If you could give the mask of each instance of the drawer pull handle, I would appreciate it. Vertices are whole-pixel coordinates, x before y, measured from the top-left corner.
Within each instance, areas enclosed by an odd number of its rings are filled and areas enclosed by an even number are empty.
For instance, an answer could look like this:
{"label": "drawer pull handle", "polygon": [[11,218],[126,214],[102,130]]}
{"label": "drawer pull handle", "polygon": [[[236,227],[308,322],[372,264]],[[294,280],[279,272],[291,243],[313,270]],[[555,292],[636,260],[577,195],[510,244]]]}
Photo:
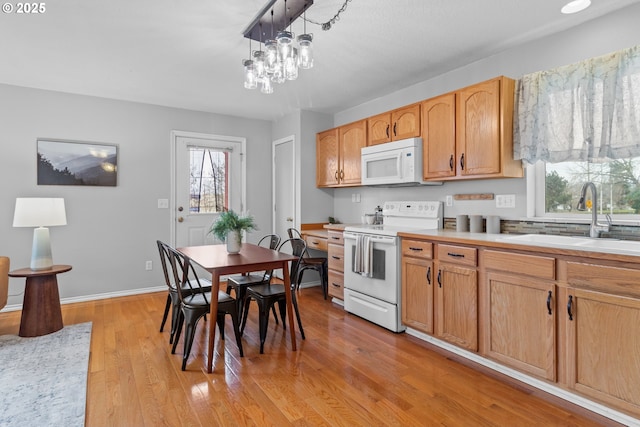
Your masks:
{"label": "drawer pull handle", "polygon": [[338,287],[339,289],[340,285],[332,282],[331,284],[333,285],[331,286]]}
{"label": "drawer pull handle", "polygon": [[546,303],[549,315],[552,315],[552,310],[551,306],[552,298],[552,291],[549,291],[548,293],[548,297]]}
{"label": "drawer pull handle", "polygon": [[412,251],[423,251],[423,248],[414,247],[410,247],[408,248]]}
{"label": "drawer pull handle", "polygon": [[440,288],[442,288],[442,272],[440,269],[438,272],[437,281],[439,285]]}
{"label": "drawer pull handle", "polygon": [[339,237],[332,236],[331,238],[334,240],[338,240],[341,238]]}
{"label": "drawer pull handle", "polygon": [[336,256],[332,256],[332,258],[338,260],[343,259],[341,258]]}
{"label": "drawer pull handle", "polygon": [[452,257],[463,258],[466,256],[463,254],[454,253],[448,252],[447,255]]}
{"label": "drawer pull handle", "polygon": [[570,295],[569,296],[567,307],[567,310],[570,322],[571,321],[573,320],[572,306],[573,304],[573,297],[574,296]]}
{"label": "drawer pull handle", "polygon": [[426,274],[426,278],[429,285],[431,285],[431,266],[429,266]]}

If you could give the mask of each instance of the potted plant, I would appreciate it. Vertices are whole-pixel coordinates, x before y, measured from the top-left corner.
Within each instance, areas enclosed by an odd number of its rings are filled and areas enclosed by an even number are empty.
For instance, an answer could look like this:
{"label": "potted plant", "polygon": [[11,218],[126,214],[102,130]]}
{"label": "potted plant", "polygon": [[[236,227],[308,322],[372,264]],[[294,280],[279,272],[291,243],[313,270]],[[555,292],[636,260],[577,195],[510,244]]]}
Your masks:
{"label": "potted plant", "polygon": [[254,218],[251,216],[239,216],[234,210],[226,210],[221,212],[217,220],[212,225],[209,232],[215,235],[218,239],[227,244],[227,251],[232,254],[239,253],[240,251],[242,239],[242,232],[257,229]]}

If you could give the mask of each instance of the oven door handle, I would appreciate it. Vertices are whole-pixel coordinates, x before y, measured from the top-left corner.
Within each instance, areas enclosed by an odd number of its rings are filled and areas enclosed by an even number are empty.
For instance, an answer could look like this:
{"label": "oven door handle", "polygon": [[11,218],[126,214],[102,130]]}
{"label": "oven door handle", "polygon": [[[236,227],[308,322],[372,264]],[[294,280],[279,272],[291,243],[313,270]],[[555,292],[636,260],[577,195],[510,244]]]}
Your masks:
{"label": "oven door handle", "polygon": [[[367,234],[362,235],[367,235],[372,243],[380,243],[395,246],[396,237],[379,236]],[[348,239],[355,240],[360,233],[354,233],[344,232],[344,239]]]}

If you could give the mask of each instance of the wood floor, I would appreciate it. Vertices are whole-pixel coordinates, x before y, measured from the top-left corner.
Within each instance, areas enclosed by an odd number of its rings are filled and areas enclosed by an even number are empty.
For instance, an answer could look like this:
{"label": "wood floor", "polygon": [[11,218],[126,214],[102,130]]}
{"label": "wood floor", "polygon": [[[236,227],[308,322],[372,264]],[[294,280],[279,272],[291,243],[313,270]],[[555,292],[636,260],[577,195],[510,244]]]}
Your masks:
{"label": "wood floor", "polygon": [[[455,361],[408,334],[395,334],[344,312],[340,307],[323,299],[318,288],[301,290],[299,297],[306,340],[302,342],[298,331],[298,351],[293,352],[281,325],[275,325],[271,319],[264,355],[259,354],[257,315],[253,304],[243,339],[245,358],[239,357],[229,319],[226,328],[226,341],[217,341],[214,373],[207,374],[203,371],[207,323],[200,323],[186,372],[180,371],[182,349],[171,355],[167,331],[160,333],[159,326],[166,298],[166,293],[158,293],[63,305],[64,325],[93,321],[86,417],[87,426],[471,426],[591,426],[616,424],[572,405],[558,405],[522,386],[511,385]],[[20,312],[0,313],[0,334],[18,334]]]}

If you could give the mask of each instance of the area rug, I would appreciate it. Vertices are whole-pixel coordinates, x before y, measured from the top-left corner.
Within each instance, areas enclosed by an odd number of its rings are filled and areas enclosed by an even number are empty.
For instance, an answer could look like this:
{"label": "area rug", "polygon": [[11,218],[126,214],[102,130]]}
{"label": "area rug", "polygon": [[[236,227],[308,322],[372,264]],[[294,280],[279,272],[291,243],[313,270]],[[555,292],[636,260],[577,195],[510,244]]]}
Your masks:
{"label": "area rug", "polygon": [[39,426],[84,426],[85,416],[87,376],[92,324],[90,322],[65,327],[57,332],[39,337],[24,338],[13,335],[0,336],[0,426],[6,427]]}

